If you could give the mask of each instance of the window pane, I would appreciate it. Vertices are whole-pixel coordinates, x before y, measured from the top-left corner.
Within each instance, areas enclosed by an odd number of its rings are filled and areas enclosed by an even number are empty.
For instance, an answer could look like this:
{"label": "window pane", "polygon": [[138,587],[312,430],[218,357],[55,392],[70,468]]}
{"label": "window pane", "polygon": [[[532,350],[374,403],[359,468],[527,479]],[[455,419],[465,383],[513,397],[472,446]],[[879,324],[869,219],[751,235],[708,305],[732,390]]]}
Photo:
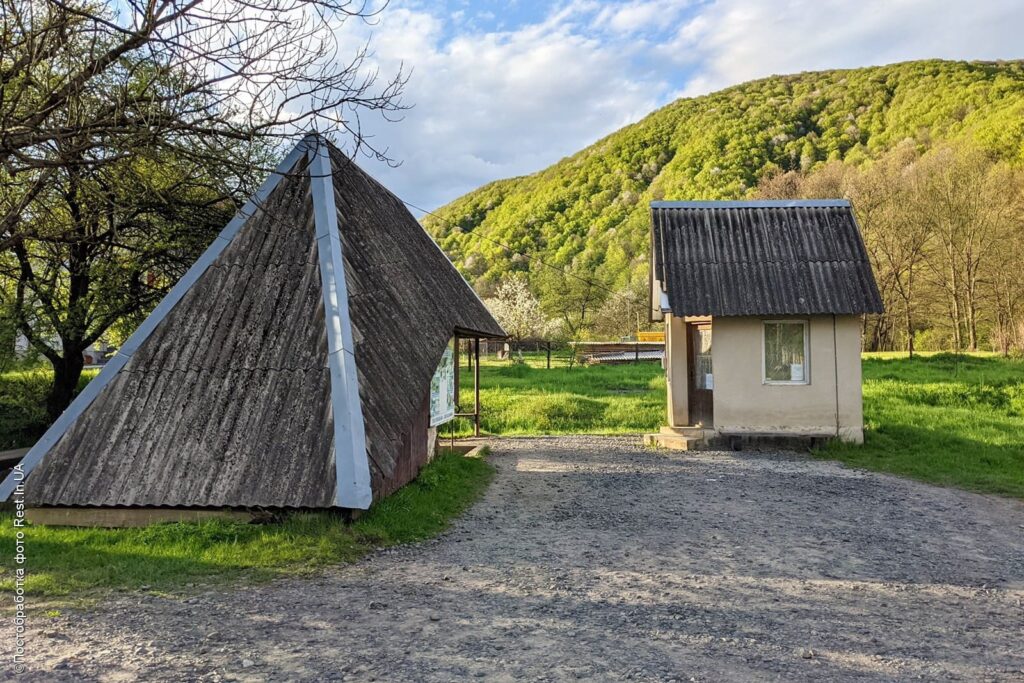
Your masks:
{"label": "window pane", "polygon": [[765,379],[769,381],[802,382],[806,381],[805,371],[804,322],[785,323],[768,323],[764,324],[765,344]]}

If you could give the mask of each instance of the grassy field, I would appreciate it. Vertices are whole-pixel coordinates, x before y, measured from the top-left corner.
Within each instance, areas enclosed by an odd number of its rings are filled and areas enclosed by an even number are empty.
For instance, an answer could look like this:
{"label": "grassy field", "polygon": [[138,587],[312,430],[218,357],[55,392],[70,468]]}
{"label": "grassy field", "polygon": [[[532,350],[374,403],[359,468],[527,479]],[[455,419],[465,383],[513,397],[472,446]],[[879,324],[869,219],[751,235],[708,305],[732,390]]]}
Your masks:
{"label": "grassy field", "polygon": [[[444,452],[423,470],[418,479],[378,504],[355,523],[345,524],[340,518],[326,514],[298,514],[281,523],[259,525],[222,522],[160,524],[144,528],[108,529],[28,527],[25,538],[28,603],[32,606],[50,607],[98,599],[105,591],[141,589],[164,592],[192,585],[210,585],[244,578],[257,581],[309,571],[325,565],[353,561],[373,548],[424,539],[439,533],[484,490],[494,470],[483,458]],[[0,592],[13,591],[14,530],[10,512],[0,516]]]}
{"label": "grassy field", "polygon": [[[908,360],[904,353],[866,354],[863,361],[866,443],[862,446],[834,445],[817,453],[822,457],[837,459],[851,465],[908,476],[934,483],[1024,498],[1024,360],[1006,359],[990,354],[925,354]],[[631,433],[657,429],[664,421],[665,382],[660,366],[653,364],[544,369],[542,356],[527,356],[525,366],[495,361],[481,365],[483,431],[496,434]],[[465,403],[471,396],[472,375],[464,371],[460,379]],[[456,433],[469,433],[469,422],[459,422]]]}
{"label": "grassy field", "polygon": [[982,354],[972,355],[933,354],[910,359],[898,354],[871,354],[863,360],[866,439],[863,446],[833,445],[819,454],[851,465],[913,477],[925,481],[1024,498],[1024,361]]}
{"label": "grassy field", "polygon": [[[513,364],[507,361],[485,361],[481,365],[482,430],[487,433],[509,435],[582,433],[610,434],[649,431],[663,423],[665,411],[665,378],[659,363],[649,363],[600,366],[555,367],[545,370],[543,354],[525,356],[526,364]],[[472,373],[463,367],[460,377],[461,401],[465,410],[472,410]],[[457,420],[454,426],[457,435],[469,435],[471,427],[469,420]],[[447,435],[447,425],[442,432]]]}

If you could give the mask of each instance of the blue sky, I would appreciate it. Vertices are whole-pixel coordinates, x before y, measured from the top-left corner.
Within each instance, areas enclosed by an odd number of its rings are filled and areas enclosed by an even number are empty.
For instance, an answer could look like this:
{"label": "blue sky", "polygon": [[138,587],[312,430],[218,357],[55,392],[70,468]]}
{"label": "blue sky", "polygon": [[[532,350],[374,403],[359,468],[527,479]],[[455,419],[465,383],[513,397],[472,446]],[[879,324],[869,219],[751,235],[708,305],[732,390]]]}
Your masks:
{"label": "blue sky", "polygon": [[375,66],[388,75],[402,66],[411,72],[405,98],[413,107],[399,122],[384,122],[369,116],[362,121],[377,147],[385,147],[401,165],[395,169],[364,158],[361,164],[402,198],[431,209],[491,180],[537,171],[677,98],[700,94],[766,75],[830,68],[845,68],[932,57],[963,59],[1024,58],[1024,2],[1017,0],[566,0],[554,2],[478,0],[392,0],[372,27],[351,22],[338,30],[344,44],[353,46],[369,37]]}

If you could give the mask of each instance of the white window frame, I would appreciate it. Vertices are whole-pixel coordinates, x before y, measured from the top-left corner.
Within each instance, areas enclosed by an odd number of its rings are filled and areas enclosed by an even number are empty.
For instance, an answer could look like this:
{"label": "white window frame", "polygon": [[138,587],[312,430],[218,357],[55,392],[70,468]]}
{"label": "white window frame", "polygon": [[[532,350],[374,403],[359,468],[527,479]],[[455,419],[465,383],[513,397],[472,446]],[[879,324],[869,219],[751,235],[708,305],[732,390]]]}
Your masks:
{"label": "white window frame", "polygon": [[[761,359],[762,385],[803,386],[811,384],[811,366],[809,337],[810,321],[805,319],[773,319],[769,320],[762,320],[761,333]],[[803,324],[804,366],[804,379],[800,381],[786,380],[772,380],[767,378],[766,369],[766,348],[765,339],[766,327],[770,324]]]}

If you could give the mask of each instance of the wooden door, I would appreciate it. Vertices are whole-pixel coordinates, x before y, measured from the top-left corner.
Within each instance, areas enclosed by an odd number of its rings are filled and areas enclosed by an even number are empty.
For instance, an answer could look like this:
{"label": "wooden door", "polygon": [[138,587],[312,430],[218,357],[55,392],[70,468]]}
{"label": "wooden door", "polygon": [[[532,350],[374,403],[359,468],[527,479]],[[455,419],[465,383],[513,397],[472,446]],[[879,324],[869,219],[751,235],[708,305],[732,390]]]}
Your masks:
{"label": "wooden door", "polygon": [[688,349],[689,409],[690,425],[713,426],[713,389],[714,385],[712,363],[712,323],[689,323],[688,328]]}

